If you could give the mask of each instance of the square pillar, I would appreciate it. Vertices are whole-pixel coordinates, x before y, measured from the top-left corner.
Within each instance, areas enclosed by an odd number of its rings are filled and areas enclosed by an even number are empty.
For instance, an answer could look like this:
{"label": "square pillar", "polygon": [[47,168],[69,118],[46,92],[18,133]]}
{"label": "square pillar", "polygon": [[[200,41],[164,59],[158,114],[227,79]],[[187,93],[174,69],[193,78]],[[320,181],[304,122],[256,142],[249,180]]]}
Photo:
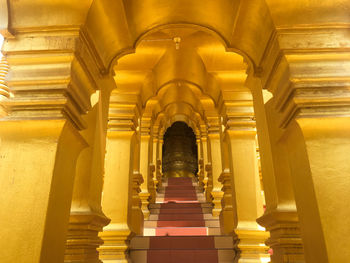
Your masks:
{"label": "square pillar", "polygon": [[218,217],[220,214],[222,208],[221,203],[222,198],[224,193],[221,191],[222,185],[219,181],[219,178],[222,171],[221,146],[221,141],[220,128],[221,128],[218,124],[219,118],[214,118],[211,123],[209,128],[208,135],[208,147],[210,144],[211,166],[211,176],[208,176],[207,189],[207,193],[210,193],[214,207],[213,208],[212,213],[214,217]]}
{"label": "square pillar", "polygon": [[[4,76],[0,77],[0,93],[2,97],[1,103],[0,148],[1,163],[0,168],[1,177],[0,182],[3,190],[0,201],[1,209],[0,216],[3,228],[1,245],[2,249],[0,258],[5,262],[64,262],[64,256],[77,161],[82,151],[89,145],[80,132],[88,127],[82,116],[91,109],[90,98],[96,87],[86,79],[88,72],[83,69],[76,52],[76,44],[80,43],[79,32],[73,30],[69,33],[56,31],[43,34],[18,33],[15,38],[7,39],[3,47],[3,52],[7,58],[9,74],[6,78],[6,88],[4,82]],[[49,40],[55,38],[54,42]]]}
{"label": "square pillar", "polygon": [[[143,181],[142,175],[138,171],[137,162],[139,161],[138,154],[134,152],[139,150],[140,143],[136,130],[137,124],[138,108],[136,104],[125,103],[123,105],[120,97],[112,95],[109,121],[107,135],[106,157],[105,164],[105,176],[102,201],[102,208],[107,217],[111,218],[111,223],[105,227],[103,231],[100,235],[105,243],[99,248],[100,258],[103,262],[128,262],[129,258],[128,253],[128,248],[130,240],[135,234],[142,234],[144,217],[141,208],[141,201],[139,195],[140,191],[140,186]],[[126,110],[131,118],[125,118]]]}
{"label": "square pillar", "polygon": [[349,75],[349,38],[348,29],[341,27],[330,25],[325,28],[306,28],[299,30],[292,28],[287,28],[276,30],[261,66],[267,68],[261,76],[262,86],[274,95],[268,107],[271,109],[268,115],[273,115],[279,128],[283,130],[280,139],[281,146],[285,147],[289,166],[305,253],[305,261],[310,262],[346,262],[350,256],[348,247],[350,232],[350,228],[345,226],[350,214],[349,209],[344,209],[344,205],[350,198],[348,189],[350,185],[348,175],[350,171],[349,148]]}

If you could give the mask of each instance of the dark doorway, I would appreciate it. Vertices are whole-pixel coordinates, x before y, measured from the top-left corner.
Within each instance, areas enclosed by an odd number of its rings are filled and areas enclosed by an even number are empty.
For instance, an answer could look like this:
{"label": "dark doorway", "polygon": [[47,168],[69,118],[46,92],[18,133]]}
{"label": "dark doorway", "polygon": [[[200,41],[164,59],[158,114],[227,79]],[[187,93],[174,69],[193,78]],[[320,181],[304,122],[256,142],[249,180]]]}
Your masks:
{"label": "dark doorway", "polygon": [[196,137],[192,129],[184,122],[179,122],[172,123],[172,126],[168,128],[164,135],[164,141],[162,153],[162,169],[164,176],[169,177],[191,177],[196,175],[198,171],[198,161],[197,150]]}

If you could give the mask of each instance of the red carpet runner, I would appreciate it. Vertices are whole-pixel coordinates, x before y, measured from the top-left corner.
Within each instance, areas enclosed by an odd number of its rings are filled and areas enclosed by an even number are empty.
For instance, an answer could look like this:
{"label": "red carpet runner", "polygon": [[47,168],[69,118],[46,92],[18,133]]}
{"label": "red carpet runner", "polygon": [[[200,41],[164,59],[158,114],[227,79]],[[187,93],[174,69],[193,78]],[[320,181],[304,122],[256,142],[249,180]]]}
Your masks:
{"label": "red carpet runner", "polygon": [[218,253],[215,244],[214,236],[207,236],[207,229],[202,210],[202,207],[198,200],[195,187],[193,186],[191,178],[169,178],[168,184],[165,188],[164,196],[164,200],[160,207],[155,235],[157,236],[150,237],[149,242],[149,248],[147,252],[147,263],[158,263],[162,262],[173,263],[193,263],[197,262],[208,263],[214,263],[218,262]]}

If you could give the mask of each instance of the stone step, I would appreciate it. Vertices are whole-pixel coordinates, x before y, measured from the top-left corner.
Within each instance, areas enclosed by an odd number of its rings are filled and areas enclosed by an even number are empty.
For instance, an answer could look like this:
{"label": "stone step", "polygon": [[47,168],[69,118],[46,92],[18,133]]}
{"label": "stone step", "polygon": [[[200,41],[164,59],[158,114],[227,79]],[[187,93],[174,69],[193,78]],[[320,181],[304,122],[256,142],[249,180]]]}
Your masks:
{"label": "stone step", "polygon": [[[194,213],[170,213],[167,211],[162,210],[161,214],[152,214],[150,215],[148,220],[204,220],[202,219],[207,220],[213,219],[213,217],[211,213],[207,213],[203,214],[202,211],[197,211]],[[169,210],[171,209],[166,209]]]}
{"label": "stone step", "polygon": [[164,198],[168,197],[167,198],[171,197],[172,198],[185,197],[196,198],[198,197],[196,193],[192,193],[193,192],[189,193],[174,193],[176,194],[171,193],[159,194],[157,196],[158,200],[160,198]]}
{"label": "stone step", "polygon": [[220,227],[147,227],[149,228],[144,228],[144,236],[191,236],[195,235],[200,236],[205,236],[220,235],[221,231]]}
{"label": "stone step", "polygon": [[179,209],[188,208],[199,208],[197,207],[206,208],[211,208],[214,206],[210,203],[181,203],[170,202],[166,203],[154,203],[149,205],[149,208],[152,209],[160,209],[175,208]]}
{"label": "stone step", "polygon": [[165,189],[170,190],[194,190],[195,188],[195,186],[191,185],[177,186],[179,185],[169,185],[165,187]]}
{"label": "stone step", "polygon": [[219,220],[205,220],[205,222],[202,218],[202,220],[155,220],[148,220],[144,222],[144,226],[145,228],[156,227],[220,227],[220,223]]}
{"label": "stone step", "polygon": [[172,191],[168,191],[161,193],[157,193],[157,197],[164,197],[166,195],[170,195],[175,196],[180,195],[178,196],[188,195],[203,196],[205,195],[201,192],[199,192],[184,190],[178,190],[174,191],[176,190],[170,190]]}
{"label": "stone step", "polygon": [[215,249],[210,250],[131,250],[130,255],[133,263],[177,263],[217,263],[230,263],[234,262],[235,254],[234,250],[228,249],[221,249],[219,250]]}
{"label": "stone step", "polygon": [[130,249],[233,249],[234,245],[232,236],[154,236],[150,237],[146,236],[136,236],[131,240],[130,245]]}
{"label": "stone step", "polygon": [[175,213],[179,214],[194,213],[200,213],[207,214],[212,212],[212,208],[208,208],[208,207],[206,208],[163,208],[159,209],[153,208],[155,209],[150,209],[150,213],[153,214],[159,214],[160,212],[165,214],[169,213],[171,214]]}
{"label": "stone step", "polygon": [[163,182],[161,187],[158,188],[160,189],[170,186],[181,187],[188,186],[199,187],[199,184],[196,182],[192,182],[192,184],[171,184],[165,183]]}

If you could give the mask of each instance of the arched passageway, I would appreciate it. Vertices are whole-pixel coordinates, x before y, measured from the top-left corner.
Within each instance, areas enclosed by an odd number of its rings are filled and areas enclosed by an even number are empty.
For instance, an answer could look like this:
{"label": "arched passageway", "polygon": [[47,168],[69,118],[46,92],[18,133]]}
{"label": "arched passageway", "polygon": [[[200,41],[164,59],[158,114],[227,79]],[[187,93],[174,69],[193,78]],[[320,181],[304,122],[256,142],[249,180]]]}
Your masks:
{"label": "arched passageway", "polygon": [[174,122],[172,126],[168,128],[164,135],[163,141],[162,160],[162,171],[165,177],[193,177],[197,175],[198,169],[198,148],[196,142],[196,137],[192,129],[188,127],[186,123],[182,122]]}
{"label": "arched passageway", "polygon": [[[0,12],[0,32],[5,35],[0,76],[0,167],[2,194],[0,216],[4,233],[0,254],[2,261],[31,263],[44,262],[124,262],[130,259],[130,243],[136,235],[141,239],[149,223],[161,209],[157,203],[175,188],[176,180],[184,180],[190,195],[203,196],[192,201],[207,204],[204,219],[220,222],[220,236],[229,237],[235,241],[231,251],[238,251],[234,260],[256,262],[266,259],[268,246],[273,250],[272,262],[347,262],[349,258],[350,229],[345,227],[350,214],[342,205],[349,199],[349,118],[349,1],[265,0],[240,1],[236,0],[140,0],[36,1],[2,1]],[[164,177],[168,164],[162,160],[165,131],[179,120],[185,123],[194,131],[197,147],[198,171],[193,180]],[[257,158],[257,141],[258,137],[260,159]],[[267,207],[263,212],[264,199]]]}

